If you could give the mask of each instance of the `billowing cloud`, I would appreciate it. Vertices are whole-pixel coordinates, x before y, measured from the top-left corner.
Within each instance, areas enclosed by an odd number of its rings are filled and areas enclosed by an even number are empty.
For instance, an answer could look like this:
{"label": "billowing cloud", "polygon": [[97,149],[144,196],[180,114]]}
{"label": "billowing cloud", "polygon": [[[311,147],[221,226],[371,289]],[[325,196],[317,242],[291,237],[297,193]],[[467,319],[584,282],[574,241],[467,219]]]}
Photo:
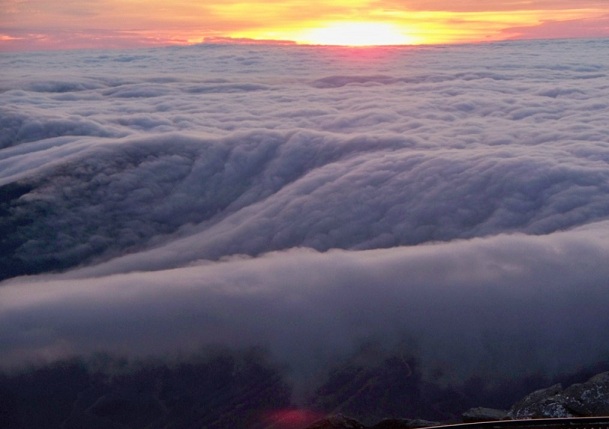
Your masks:
{"label": "billowing cloud", "polygon": [[323,253],[298,248],[255,258],[238,258],[216,263],[205,262],[178,269],[117,275],[98,278],[84,277],[73,279],[55,276],[9,281],[0,290],[2,364],[11,366],[32,359],[50,359],[91,352],[110,352],[132,356],[144,356],[194,352],[204,345],[222,344],[237,347],[264,345],[282,364],[288,364],[297,376],[307,378],[347,355],[362,341],[380,341],[388,347],[405,341],[412,349],[408,350],[421,359],[429,377],[441,370],[449,382],[475,376],[496,380],[541,373],[554,376],[562,371],[574,371],[607,358],[607,303],[606,290],[609,226],[605,222],[572,231],[539,237],[502,235],[491,238],[420,246],[353,252],[338,250]]}
{"label": "billowing cloud", "polygon": [[421,360],[427,378],[442,373],[444,381],[461,381],[475,374],[491,380],[542,373],[553,375],[575,371],[608,358],[607,265],[609,254],[609,176],[607,42],[597,41],[526,42],[454,47],[356,49],[211,45],[154,50],[3,55],[0,85],[0,227],[3,282],[0,287],[0,362],[4,367],[101,351],[134,356],[187,354],[216,343],[238,348],[261,344],[298,379],[311,378],[367,340],[408,349]]}

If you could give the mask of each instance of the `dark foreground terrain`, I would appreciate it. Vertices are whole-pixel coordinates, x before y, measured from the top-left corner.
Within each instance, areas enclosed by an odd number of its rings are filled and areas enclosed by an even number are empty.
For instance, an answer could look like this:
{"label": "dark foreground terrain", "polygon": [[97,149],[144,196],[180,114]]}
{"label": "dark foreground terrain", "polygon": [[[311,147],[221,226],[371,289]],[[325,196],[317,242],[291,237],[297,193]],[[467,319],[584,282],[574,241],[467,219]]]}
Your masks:
{"label": "dark foreground terrain", "polygon": [[463,413],[461,422],[435,422],[418,419],[390,418],[384,419],[372,426],[367,426],[356,420],[341,414],[329,416],[313,423],[306,429],[406,429],[434,427],[451,429],[455,423],[459,429],[557,429],[564,428],[607,429],[609,425],[609,371],[597,375],[582,383],[576,383],[563,389],[562,385],[558,384],[532,392],[511,406],[509,410],[494,409],[482,407],[473,408]]}
{"label": "dark foreground terrain", "polygon": [[[516,402],[510,411],[475,409],[466,414],[466,420],[485,420],[494,412],[512,418],[609,414],[609,377],[605,374],[598,376],[595,387],[561,389],[556,385],[517,402],[526,393],[557,381],[540,378],[488,388],[482,380],[472,380],[458,388],[446,388],[422,379],[415,360],[401,357],[389,357],[372,366],[350,361],[330,371],[326,379],[306,399],[295,402],[292,398],[292,390],[279,371],[259,349],[239,353],[218,351],[200,358],[170,364],[152,361],[134,362],[101,356],[88,360],[66,360],[52,365],[0,376],[0,428],[5,429],[94,429],[185,428],[301,429],[322,420],[324,416],[340,414],[352,417],[360,427],[371,427],[388,418],[401,419],[402,424],[427,425],[410,419],[443,422],[460,422],[465,410],[481,405],[506,409]],[[563,385],[585,381],[599,367],[562,379]],[[576,398],[592,398],[597,402],[586,404]]]}

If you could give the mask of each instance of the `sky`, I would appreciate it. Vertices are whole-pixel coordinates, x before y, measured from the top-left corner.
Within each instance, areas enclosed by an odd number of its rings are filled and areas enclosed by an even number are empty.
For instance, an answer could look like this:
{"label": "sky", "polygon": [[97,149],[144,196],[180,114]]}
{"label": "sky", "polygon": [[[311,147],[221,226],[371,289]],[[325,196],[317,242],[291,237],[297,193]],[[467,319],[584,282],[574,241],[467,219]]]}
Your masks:
{"label": "sky", "polygon": [[270,0],[259,2],[231,0],[189,1],[94,0],[51,2],[44,0],[0,0],[0,51],[11,51],[86,48],[119,48],[189,44],[214,41],[253,39],[319,44],[344,44],[348,45],[470,43],[515,39],[608,37],[609,33],[609,9],[605,0],[568,1],[564,0],[502,0],[490,2],[469,0],[457,2],[446,0],[364,0],[334,1]]}
{"label": "sky", "polygon": [[536,375],[569,374],[609,359],[609,167],[609,40],[601,38],[400,48],[382,47],[355,50],[343,47],[204,45],[158,49],[8,53],[0,56],[0,238],[0,369],[101,352],[131,357],[187,355],[208,346],[264,347],[296,383],[316,383],[318,376],[369,340],[417,358],[427,378],[458,384],[474,377],[493,383]]}

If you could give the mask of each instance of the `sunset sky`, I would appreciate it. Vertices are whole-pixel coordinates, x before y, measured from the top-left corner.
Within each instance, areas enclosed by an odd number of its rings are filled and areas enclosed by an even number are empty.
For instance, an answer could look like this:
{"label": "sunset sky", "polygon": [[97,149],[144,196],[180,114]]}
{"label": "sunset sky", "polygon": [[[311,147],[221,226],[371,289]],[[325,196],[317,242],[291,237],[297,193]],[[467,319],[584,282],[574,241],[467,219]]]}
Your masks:
{"label": "sunset sky", "polygon": [[502,0],[490,2],[475,0],[340,0],[331,2],[312,0],[269,0],[256,2],[245,0],[174,1],[146,0],[0,0],[0,51],[49,49],[106,48],[190,44],[225,38],[269,39],[318,44],[420,44],[478,42],[511,39],[542,38],[609,37],[609,8],[606,0]]}

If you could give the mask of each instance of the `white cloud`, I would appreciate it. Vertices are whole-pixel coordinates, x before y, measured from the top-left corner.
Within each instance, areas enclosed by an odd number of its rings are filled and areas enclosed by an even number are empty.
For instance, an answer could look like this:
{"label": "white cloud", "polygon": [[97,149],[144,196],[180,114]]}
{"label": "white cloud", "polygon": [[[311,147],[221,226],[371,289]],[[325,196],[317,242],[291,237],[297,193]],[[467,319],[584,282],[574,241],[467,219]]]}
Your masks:
{"label": "white cloud", "polygon": [[315,364],[346,353],[362,339],[377,337],[389,344],[406,338],[416,342],[429,370],[438,365],[457,379],[478,370],[495,377],[541,369],[550,372],[570,371],[607,357],[606,263],[609,251],[609,175],[607,42],[557,41],[406,49],[382,48],[374,51],[308,47],[208,46],[124,52],[83,52],[3,55],[0,63],[5,73],[0,80],[0,196],[1,267],[5,277],[63,269],[67,272],[6,280],[0,288],[0,341],[5,365],[26,359],[105,350],[138,354],[193,350],[211,341],[240,346],[262,342],[301,374],[324,366]]}
{"label": "white cloud", "polygon": [[609,321],[605,280],[609,277],[606,261],[609,256],[609,223],[602,222],[580,229],[543,236],[507,235],[447,243],[364,251],[333,250],[324,254],[300,248],[251,258],[238,258],[216,263],[205,262],[183,268],[145,273],[139,272],[95,278],[56,275],[8,280],[0,291],[0,322],[4,366],[34,358],[45,358],[97,351],[108,351],[137,356],[195,350],[203,345],[221,343],[237,347],[259,344],[269,347],[275,357],[299,373],[308,375],[324,367],[319,363],[346,356],[360,341],[375,339],[389,346],[406,339],[422,360],[428,375],[440,367],[448,378],[460,380],[471,375],[495,378],[575,370],[606,358],[609,352],[606,326]]}

